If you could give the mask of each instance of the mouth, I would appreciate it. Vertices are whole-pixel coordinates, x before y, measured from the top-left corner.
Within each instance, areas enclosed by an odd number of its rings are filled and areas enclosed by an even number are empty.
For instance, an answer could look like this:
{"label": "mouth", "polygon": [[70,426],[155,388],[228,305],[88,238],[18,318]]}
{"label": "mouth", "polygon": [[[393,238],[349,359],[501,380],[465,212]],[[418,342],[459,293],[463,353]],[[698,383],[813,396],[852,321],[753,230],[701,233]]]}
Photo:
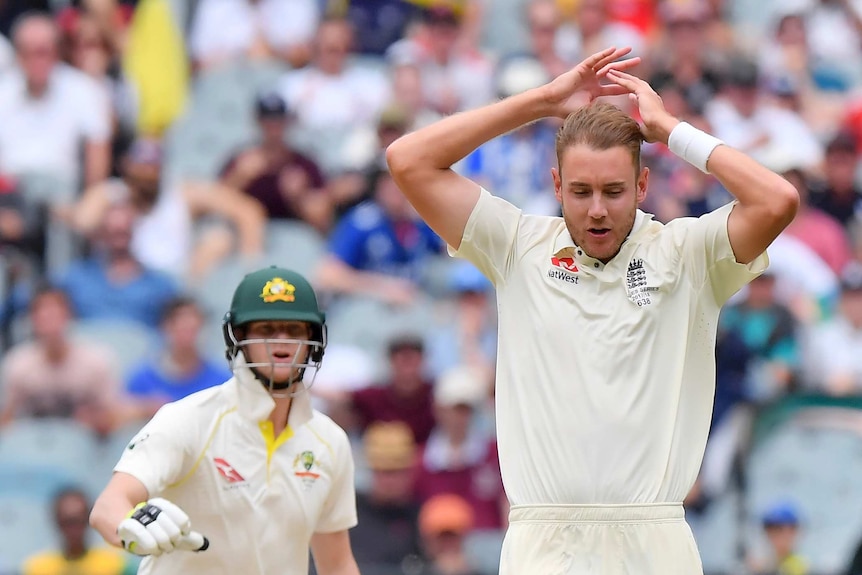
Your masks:
{"label": "mouth", "polygon": [[598,238],[604,238],[610,233],[610,229],[606,228],[590,228],[587,230],[591,237]]}
{"label": "mouth", "polygon": [[272,355],[273,363],[282,364],[287,364],[292,363],[292,357],[290,353],[286,352],[273,352]]}

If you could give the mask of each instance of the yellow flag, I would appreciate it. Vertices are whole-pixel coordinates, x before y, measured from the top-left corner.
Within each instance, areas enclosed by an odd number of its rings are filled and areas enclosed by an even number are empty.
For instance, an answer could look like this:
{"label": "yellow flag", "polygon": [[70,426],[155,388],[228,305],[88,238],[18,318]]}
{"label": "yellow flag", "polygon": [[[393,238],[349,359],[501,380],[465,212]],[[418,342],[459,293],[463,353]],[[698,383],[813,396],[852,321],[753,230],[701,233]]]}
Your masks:
{"label": "yellow flag", "polygon": [[160,136],[183,111],[188,93],[189,81],[189,65],[182,33],[176,22],[167,0],[141,0],[136,7],[130,27],[124,62],[125,74],[136,89],[138,100],[138,133],[149,136]]}

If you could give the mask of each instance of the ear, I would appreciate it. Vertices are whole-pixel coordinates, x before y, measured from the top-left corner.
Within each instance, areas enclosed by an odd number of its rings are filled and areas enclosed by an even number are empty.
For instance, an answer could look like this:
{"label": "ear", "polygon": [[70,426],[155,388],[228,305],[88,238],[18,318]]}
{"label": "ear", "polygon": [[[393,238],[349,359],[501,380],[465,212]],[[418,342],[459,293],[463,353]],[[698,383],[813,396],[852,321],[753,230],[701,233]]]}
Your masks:
{"label": "ear", "polygon": [[555,196],[558,202],[562,205],[562,183],[560,174],[558,169],[551,167],[551,173],[554,184],[554,188]]}
{"label": "ear", "polygon": [[639,205],[645,200],[647,196],[649,173],[649,168],[643,167],[638,177],[636,185],[637,189],[636,191],[637,203]]}

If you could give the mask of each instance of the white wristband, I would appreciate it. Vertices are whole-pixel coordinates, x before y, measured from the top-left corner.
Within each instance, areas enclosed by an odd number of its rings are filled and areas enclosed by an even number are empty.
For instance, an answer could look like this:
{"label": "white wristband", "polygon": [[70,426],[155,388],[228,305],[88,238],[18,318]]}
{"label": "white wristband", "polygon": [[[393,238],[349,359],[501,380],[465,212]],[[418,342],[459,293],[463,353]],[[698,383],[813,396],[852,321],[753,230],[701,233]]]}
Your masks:
{"label": "white wristband", "polygon": [[669,133],[668,148],[676,155],[703,172],[708,174],[707,162],[714,149],[724,143],[717,138],[698,129],[686,122],[681,122]]}

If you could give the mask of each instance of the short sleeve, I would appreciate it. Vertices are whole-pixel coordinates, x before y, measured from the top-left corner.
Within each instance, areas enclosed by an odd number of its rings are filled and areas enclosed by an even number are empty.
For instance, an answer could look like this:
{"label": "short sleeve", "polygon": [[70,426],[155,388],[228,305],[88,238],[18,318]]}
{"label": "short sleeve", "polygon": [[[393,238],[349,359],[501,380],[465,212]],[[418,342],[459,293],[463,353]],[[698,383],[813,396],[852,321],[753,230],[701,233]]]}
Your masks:
{"label": "short sleeve", "polygon": [[732,202],[720,208],[695,219],[689,220],[686,233],[680,238],[684,264],[695,286],[710,287],[717,305],[722,305],[741,288],[762,273],[768,266],[768,258],[765,251],[749,264],[738,263],[732,249],[727,229],[728,218],[737,202]]}
{"label": "short sleeve", "polygon": [[80,117],[82,134],[86,140],[93,142],[104,142],[110,139],[111,131],[111,121],[110,114],[111,104],[107,92],[92,79],[83,75],[80,79],[81,83],[82,101],[78,110]]}
{"label": "short sleeve", "polygon": [[455,257],[463,258],[471,262],[496,285],[504,281],[508,275],[513,263],[516,240],[521,217],[521,210],[508,202],[492,195],[487,190],[482,189],[478,200],[467,222],[458,251],[449,246],[449,254]]}
{"label": "short sleeve", "polygon": [[343,431],[339,430],[340,436],[334,454],[331,488],[323,507],[315,529],[316,533],[332,533],[350,529],[358,524],[357,516],[354,471],[354,463],[347,436]]}
{"label": "short sleeve", "polygon": [[174,404],[166,404],[155,415],[133,438],[125,448],[113,471],[126,473],[135,477],[146,487],[149,497],[157,496],[165,491],[168,487],[182,479],[192,468],[196,454],[193,448],[192,426],[185,424],[190,419]]}
{"label": "short sleeve", "polygon": [[329,252],[343,262],[348,265],[356,269],[361,269],[363,263],[362,259],[363,235],[353,222],[353,214],[349,213],[339,222],[333,231],[329,243]]}

